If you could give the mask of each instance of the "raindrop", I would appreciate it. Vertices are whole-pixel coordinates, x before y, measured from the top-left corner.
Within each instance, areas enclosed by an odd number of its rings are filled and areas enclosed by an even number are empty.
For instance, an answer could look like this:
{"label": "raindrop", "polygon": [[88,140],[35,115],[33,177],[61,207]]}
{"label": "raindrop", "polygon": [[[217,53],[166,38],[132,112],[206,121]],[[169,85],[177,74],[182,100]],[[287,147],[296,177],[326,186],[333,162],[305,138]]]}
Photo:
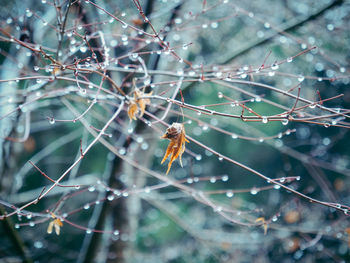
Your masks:
{"label": "raindrop", "polygon": [[107,201],[113,201],[115,197],[113,196],[115,195],[108,195],[107,199],[109,200]]}
{"label": "raindrop", "polygon": [[129,56],[129,57],[132,61],[136,61],[139,56],[137,53],[131,53]]}
{"label": "raindrop", "polygon": [[115,230],[113,233],[113,235],[118,236],[120,232],[118,231],[120,230]]}
{"label": "raindrop", "polygon": [[244,79],[248,76],[247,75],[246,73],[242,73],[240,76],[240,78]]}
{"label": "raindrop", "polygon": [[38,66],[34,66],[34,71],[38,71],[40,68]]}
{"label": "raindrop", "polygon": [[279,67],[279,65],[275,63],[271,65],[271,69],[273,70],[277,70]]}
{"label": "raindrop", "polygon": [[89,186],[88,190],[89,192],[93,192],[97,189],[93,186]]}
{"label": "raindrop", "polygon": [[36,224],[32,221],[30,221],[29,224],[30,227],[34,227],[35,225]]}
{"label": "raindrop", "polygon": [[126,154],[126,149],[123,147],[119,149],[119,154],[124,155]]}
{"label": "raindrop", "polygon": [[183,76],[184,72],[182,69],[178,69],[180,70],[177,70],[177,75],[179,76]]}
{"label": "raindrop", "polygon": [[143,81],[145,82],[143,82],[145,86],[147,86],[151,83],[151,79],[152,78],[148,77]]}
{"label": "raindrop", "polygon": [[212,22],[211,24],[211,28],[216,29],[218,27],[218,23],[216,22]]}
{"label": "raindrop", "polygon": [[50,117],[49,122],[51,125],[55,124],[55,119],[53,118],[51,118]]}
{"label": "raindrop", "polygon": [[89,205],[88,203],[84,205],[83,208],[86,210],[90,208],[90,203]]}
{"label": "raindrop", "polygon": [[294,60],[293,59],[292,57],[288,57],[287,60],[288,63],[290,63]]}
{"label": "raindrop", "polygon": [[228,181],[229,177],[226,175],[225,174],[222,178],[223,183],[224,182]]}
{"label": "raindrop", "polygon": [[216,182],[216,178],[215,177],[211,177],[210,180],[211,183],[215,183]]}
{"label": "raindrop", "polygon": [[237,134],[233,134],[231,135],[232,139],[237,139],[238,137],[238,135]]}
{"label": "raindrop", "polygon": [[90,229],[86,229],[86,234],[91,234],[92,232],[92,230]]}
{"label": "raindrop", "polygon": [[80,185],[76,185],[75,188],[75,189],[79,190],[80,189]]}
{"label": "raindrop", "polygon": [[304,81],[305,77],[303,75],[299,75],[298,78],[299,83],[300,82]]}
{"label": "raindrop", "polygon": [[226,192],[226,196],[230,198],[232,198],[234,195],[233,191],[230,190]]}
{"label": "raindrop", "polygon": [[290,122],[289,121],[288,119],[284,119],[281,121],[282,125],[286,125]]}
{"label": "raindrop", "polygon": [[200,161],[202,159],[202,155],[198,154],[199,155],[195,155],[197,156],[195,157],[197,161]]}
{"label": "raindrop", "polygon": [[256,195],[258,193],[258,189],[256,188],[252,188],[250,191],[250,192],[252,195]]}
{"label": "raindrop", "polygon": [[17,229],[21,228],[20,227],[20,225],[19,224],[15,224],[14,228],[15,227]]}
{"label": "raindrop", "polygon": [[222,211],[222,207],[220,206],[216,206],[218,207],[214,207],[214,212],[221,212]]}
{"label": "raindrop", "polygon": [[222,92],[218,92],[218,98],[221,98],[219,99],[223,98],[223,93]]}
{"label": "raindrop", "polygon": [[149,144],[146,142],[145,142],[141,144],[141,149],[143,150],[147,150],[149,148]]}
{"label": "raindrop", "polygon": [[87,51],[87,47],[85,46],[81,46],[80,48],[80,52],[85,53]]}
{"label": "raindrop", "polygon": [[266,124],[267,122],[268,124],[268,118],[265,116],[262,117],[262,122]]}

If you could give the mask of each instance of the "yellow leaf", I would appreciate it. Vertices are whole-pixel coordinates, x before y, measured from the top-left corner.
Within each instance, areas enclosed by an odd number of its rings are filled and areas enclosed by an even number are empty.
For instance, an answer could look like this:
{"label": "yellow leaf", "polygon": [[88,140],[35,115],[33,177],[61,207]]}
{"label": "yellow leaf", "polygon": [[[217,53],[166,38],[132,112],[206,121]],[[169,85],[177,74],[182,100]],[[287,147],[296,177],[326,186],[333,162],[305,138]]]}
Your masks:
{"label": "yellow leaf", "polygon": [[52,232],[54,221],[51,221],[49,224],[48,228],[47,229],[47,233],[49,234],[53,233]]}
{"label": "yellow leaf", "polygon": [[62,221],[58,218],[57,218],[55,214],[51,213],[51,217],[55,220],[52,220],[49,224],[47,231],[48,234],[51,234],[54,227],[55,231],[55,232],[58,236],[60,233],[60,229],[63,225]]}
{"label": "yellow leaf", "polygon": [[267,233],[267,229],[268,227],[267,222],[266,222],[264,217],[260,217],[255,220],[256,224],[258,222],[262,222],[262,225],[264,229],[264,235],[268,234]]}
{"label": "yellow leaf", "polygon": [[170,141],[163,159],[162,159],[161,163],[163,163],[168,157],[170,154],[170,160],[168,164],[168,168],[166,174],[168,174],[170,170],[173,161],[179,158],[179,161],[182,168],[182,154],[184,153],[185,149],[185,143],[189,142],[186,138],[185,132],[184,125],[179,123],[173,123],[166,131],[166,132],[161,138],[165,139],[169,139]]}

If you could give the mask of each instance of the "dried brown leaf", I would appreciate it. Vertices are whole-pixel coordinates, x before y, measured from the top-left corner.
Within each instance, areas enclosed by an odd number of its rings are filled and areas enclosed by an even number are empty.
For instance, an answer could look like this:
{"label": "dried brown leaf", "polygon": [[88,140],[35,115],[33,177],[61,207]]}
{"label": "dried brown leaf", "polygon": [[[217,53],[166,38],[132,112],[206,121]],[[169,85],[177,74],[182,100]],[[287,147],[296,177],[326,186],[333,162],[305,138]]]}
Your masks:
{"label": "dried brown leaf", "polygon": [[147,96],[151,96],[153,92],[148,93],[144,93],[144,92],[138,89],[135,89],[134,93],[134,97],[130,102],[128,109],[128,115],[130,119],[130,121],[132,120],[136,120],[136,114],[140,113],[138,117],[142,117],[144,114],[146,107],[146,106],[150,104],[150,99],[144,98],[141,97]]}
{"label": "dried brown leaf", "polygon": [[174,160],[178,158],[181,166],[182,168],[182,155],[185,150],[185,142],[189,143],[190,142],[186,139],[185,128],[184,130],[184,125],[180,123],[173,123],[166,131],[166,132],[161,138],[165,139],[169,139],[170,141],[163,159],[162,159],[161,163],[163,163],[168,157],[170,154],[170,160],[168,164],[168,168],[166,174],[168,174],[170,170],[172,164]]}

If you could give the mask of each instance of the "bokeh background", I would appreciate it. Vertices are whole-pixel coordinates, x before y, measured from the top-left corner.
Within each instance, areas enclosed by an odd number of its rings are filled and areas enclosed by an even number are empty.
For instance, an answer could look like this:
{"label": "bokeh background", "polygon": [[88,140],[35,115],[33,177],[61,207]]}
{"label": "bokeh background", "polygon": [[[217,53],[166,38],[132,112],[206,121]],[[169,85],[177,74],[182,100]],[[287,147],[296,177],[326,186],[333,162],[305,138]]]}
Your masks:
{"label": "bokeh background", "polygon": [[[161,45],[156,38],[141,32],[154,33],[148,21],[143,19],[133,1],[95,1],[60,1],[56,0],[28,1],[6,1],[1,2],[0,25],[0,215],[8,214],[36,198],[53,184],[28,162],[30,161],[55,181],[81,156],[81,152],[94,138],[91,132],[101,129],[121,104],[119,95],[108,81],[100,85],[104,88],[96,98],[102,75],[78,70],[91,69],[108,74],[131,98],[135,86],[162,98],[152,98],[145,115],[136,121],[129,121],[126,105],[106,131],[105,139],[114,149],[97,142],[61,183],[80,186],[68,188],[57,187],[36,204],[0,220],[0,262],[315,262],[349,262],[350,228],[346,208],[349,203],[349,107],[350,2],[341,0],[291,1],[258,0],[252,1],[217,0],[213,1],[145,0],[138,2],[157,33],[176,54]],[[297,100],[277,91],[288,91],[316,104],[297,101],[297,107],[306,106],[293,115],[298,121],[265,121],[246,122],[241,119],[207,114],[173,105],[163,122],[153,123],[155,116],[162,117],[177,86],[181,81],[181,93],[175,93],[177,101],[196,106],[211,105],[206,108],[229,114],[241,115],[243,103],[261,116],[272,116],[293,108]],[[187,145],[183,157],[183,169],[176,160],[166,176],[167,162],[161,164],[168,142],[159,138],[172,122],[184,122],[186,134],[210,148],[204,148],[192,141]],[[226,156],[315,199],[331,203],[339,209],[312,203],[261,178],[251,172],[225,160],[221,156]],[[63,221],[60,235],[47,233],[48,223],[53,220],[50,211]],[[42,48],[53,60],[25,47],[23,43],[34,49]],[[96,102],[83,117],[73,121],[78,115],[83,113],[97,97]],[[314,116],[316,121],[302,121],[305,116]],[[55,65],[54,61],[67,65],[68,69]],[[323,107],[336,112],[331,117]],[[173,180],[189,189],[172,185]],[[342,95],[329,101],[318,101]],[[160,179],[153,172],[168,179]],[[89,45],[83,40],[86,34]],[[78,60],[79,67],[72,69]],[[78,87],[76,78],[82,81]],[[143,73],[145,67],[149,75]]]}

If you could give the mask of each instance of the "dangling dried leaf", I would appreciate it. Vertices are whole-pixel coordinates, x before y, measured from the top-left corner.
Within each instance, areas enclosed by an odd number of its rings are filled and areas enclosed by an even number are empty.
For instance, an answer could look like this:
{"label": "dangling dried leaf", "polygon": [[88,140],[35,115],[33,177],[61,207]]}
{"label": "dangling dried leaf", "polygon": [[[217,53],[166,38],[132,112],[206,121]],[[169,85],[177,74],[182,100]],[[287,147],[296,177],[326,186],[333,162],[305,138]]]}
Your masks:
{"label": "dangling dried leaf", "polygon": [[132,120],[136,120],[136,114],[139,113],[139,117],[142,117],[145,111],[146,106],[150,104],[150,99],[146,99],[141,97],[147,96],[151,96],[153,92],[148,93],[144,93],[144,92],[138,89],[135,89],[134,93],[134,97],[131,101],[128,108],[128,115],[130,119],[130,121]]}
{"label": "dangling dried leaf", "polygon": [[256,219],[255,222],[262,222],[262,223],[264,230],[264,235],[268,234],[267,233],[267,229],[268,227],[267,222],[266,222],[264,217],[260,217]]}
{"label": "dangling dried leaf", "polygon": [[179,161],[182,168],[182,155],[185,150],[185,143],[189,142],[186,138],[185,132],[184,125],[179,123],[173,123],[166,131],[166,132],[161,138],[170,140],[170,142],[168,146],[164,157],[161,163],[163,163],[168,157],[171,154],[170,160],[168,164],[168,168],[166,174],[169,172],[173,161],[179,158]]}
{"label": "dangling dried leaf", "polygon": [[58,218],[54,215],[56,214],[51,213],[51,215],[54,220],[52,220],[49,224],[47,231],[48,234],[51,234],[54,227],[55,231],[55,232],[58,236],[60,233],[60,229],[63,225],[62,221]]}
{"label": "dangling dried leaf", "polygon": [[130,121],[135,120],[136,120],[136,115],[138,111],[138,107],[136,103],[132,102],[129,104],[128,111],[128,115],[130,119]]}

